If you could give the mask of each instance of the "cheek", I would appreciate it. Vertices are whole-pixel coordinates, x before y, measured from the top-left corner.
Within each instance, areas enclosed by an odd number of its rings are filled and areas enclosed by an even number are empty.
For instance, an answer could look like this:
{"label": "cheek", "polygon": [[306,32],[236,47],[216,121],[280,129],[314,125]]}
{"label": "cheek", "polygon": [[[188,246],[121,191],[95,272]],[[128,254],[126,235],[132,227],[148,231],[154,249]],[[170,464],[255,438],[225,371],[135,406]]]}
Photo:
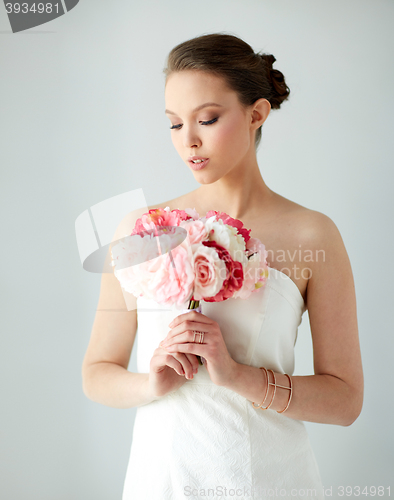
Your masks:
{"label": "cheek", "polygon": [[225,149],[229,151],[237,151],[241,152],[244,147],[248,147],[249,143],[249,137],[246,128],[243,123],[241,119],[235,119],[226,123],[218,132],[215,138],[216,145],[221,148]]}

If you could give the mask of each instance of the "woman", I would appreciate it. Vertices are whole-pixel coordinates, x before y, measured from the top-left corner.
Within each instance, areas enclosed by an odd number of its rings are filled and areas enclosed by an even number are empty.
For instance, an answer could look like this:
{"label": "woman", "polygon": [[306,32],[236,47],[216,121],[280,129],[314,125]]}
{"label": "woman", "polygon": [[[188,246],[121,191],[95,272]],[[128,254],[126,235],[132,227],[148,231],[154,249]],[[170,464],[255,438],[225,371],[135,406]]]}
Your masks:
{"label": "woman", "polygon": [[[123,499],[171,499],[208,497],[261,498],[275,495],[296,498],[324,498],[323,488],[314,456],[302,420],[348,426],[359,416],[363,399],[363,377],[358,336],[355,293],[350,263],[338,229],[327,216],[294,203],[269,189],[262,178],[256,157],[262,127],[272,108],[278,108],[290,93],[282,73],[272,67],[275,58],[271,55],[256,54],[248,44],[233,35],[210,34],[184,42],[170,51],[166,71],[165,104],[174,146],[200,185],[198,189],[161,205],[173,209],[195,208],[202,217],[208,210],[218,210],[240,220],[268,249],[269,278],[264,289],[249,299],[203,304],[203,313],[189,312],[179,316],[142,297],[127,296],[129,312],[107,312],[124,308],[125,298],[114,275],[104,274],[98,309],[83,366],[84,391],[88,397],[103,404],[120,408],[138,407]],[[313,344],[315,375],[291,377],[294,367],[294,344],[303,313],[307,308],[309,313]],[[137,315],[139,332],[138,373],[130,373],[127,369],[137,329]],[[140,213],[132,213],[122,222],[114,239],[130,233]],[[196,341],[195,331],[204,332],[203,343]],[[197,356],[205,357],[205,364],[200,367]],[[150,309],[149,314],[137,314],[145,308]]]}

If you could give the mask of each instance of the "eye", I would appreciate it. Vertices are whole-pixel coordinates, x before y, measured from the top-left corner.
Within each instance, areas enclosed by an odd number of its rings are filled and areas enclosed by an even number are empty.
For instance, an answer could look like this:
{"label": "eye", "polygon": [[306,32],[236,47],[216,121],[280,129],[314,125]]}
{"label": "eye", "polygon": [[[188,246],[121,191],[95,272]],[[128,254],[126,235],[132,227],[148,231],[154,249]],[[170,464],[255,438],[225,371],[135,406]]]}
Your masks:
{"label": "eye", "polygon": [[218,119],[219,118],[214,118],[214,119],[207,121],[201,121],[200,124],[205,125],[209,125],[215,123]]}
{"label": "eye", "polygon": [[[199,123],[202,125],[209,125],[214,123],[219,119],[217,118],[213,118],[212,120],[206,121],[200,121]],[[169,128],[172,130],[177,130],[181,128],[182,126],[182,124],[176,124],[178,125],[173,125]]]}

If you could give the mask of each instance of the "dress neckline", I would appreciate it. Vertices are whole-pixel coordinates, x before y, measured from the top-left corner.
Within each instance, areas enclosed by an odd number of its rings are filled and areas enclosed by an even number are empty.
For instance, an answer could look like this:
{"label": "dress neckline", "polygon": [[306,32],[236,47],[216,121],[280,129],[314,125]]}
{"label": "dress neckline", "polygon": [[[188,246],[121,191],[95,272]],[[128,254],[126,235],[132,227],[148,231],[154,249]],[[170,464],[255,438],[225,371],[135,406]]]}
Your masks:
{"label": "dress neckline", "polygon": [[[277,277],[281,276],[280,277],[280,283],[289,283],[285,286],[290,290],[288,291],[292,290],[291,294],[299,305],[302,305],[304,311],[308,308],[301,293],[298,287],[292,279],[288,275],[277,269],[268,266],[270,276],[272,276],[272,273],[277,273]],[[143,298],[147,300],[151,300],[139,295],[138,299]]]}
{"label": "dress neckline", "polygon": [[269,272],[273,271],[281,275],[281,280],[283,280],[283,282],[289,282],[289,287],[293,290],[295,295],[297,296],[297,300],[300,300],[303,305],[305,311],[307,307],[303,297],[298,287],[292,279],[286,274],[281,271],[278,270],[278,269],[267,266],[269,270]]}

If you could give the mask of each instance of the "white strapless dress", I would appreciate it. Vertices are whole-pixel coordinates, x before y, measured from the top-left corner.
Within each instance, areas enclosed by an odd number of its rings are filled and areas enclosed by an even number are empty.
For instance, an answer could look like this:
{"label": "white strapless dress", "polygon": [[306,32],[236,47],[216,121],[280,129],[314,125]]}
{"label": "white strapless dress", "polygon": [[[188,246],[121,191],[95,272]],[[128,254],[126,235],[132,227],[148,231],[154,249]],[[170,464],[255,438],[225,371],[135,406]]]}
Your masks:
{"label": "white strapless dress", "polygon": [[[198,373],[177,390],[158,400],[137,408],[130,457],[124,485],[123,500],[150,500],[221,499],[225,498],[262,500],[267,497],[289,497],[293,499],[324,499],[323,488],[318,468],[304,423],[272,410],[263,411],[254,408],[249,400],[233,391],[216,385],[212,382],[204,365],[200,365]],[[219,324],[230,355],[239,363],[257,367],[264,366],[277,372],[294,374],[294,347],[299,326],[306,308],[299,289],[289,277],[270,267],[266,287],[254,293],[247,300],[233,299],[214,303],[202,302],[202,313],[214,320]],[[153,352],[167,335],[170,321],[180,313],[179,309],[158,304],[140,296],[137,300],[138,314],[138,333],[137,364],[138,372],[148,373]]]}

